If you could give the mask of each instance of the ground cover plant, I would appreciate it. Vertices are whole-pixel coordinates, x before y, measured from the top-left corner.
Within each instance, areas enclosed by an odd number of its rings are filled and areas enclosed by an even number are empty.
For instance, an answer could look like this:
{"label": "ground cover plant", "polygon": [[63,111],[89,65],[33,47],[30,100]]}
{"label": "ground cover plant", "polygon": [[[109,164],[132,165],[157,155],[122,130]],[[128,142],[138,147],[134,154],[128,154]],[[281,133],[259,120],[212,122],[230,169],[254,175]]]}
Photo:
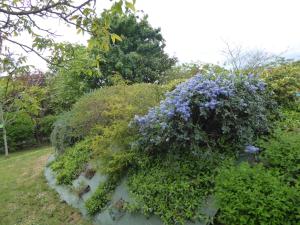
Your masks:
{"label": "ground cover plant", "polygon": [[90,146],[90,139],[86,139],[86,140],[79,142],[74,146],[70,148],[66,149],[66,151],[64,155],[59,156],[59,158],[51,164],[51,168],[58,174],[57,177],[57,183],[60,184],[71,184],[73,180],[75,180],[85,168],[86,167],[88,162],[92,159],[92,150]]}
{"label": "ground cover plant", "polygon": [[[271,169],[276,170],[284,177],[287,183],[294,185],[299,181],[300,177],[300,127],[300,116],[299,112],[289,111],[289,112],[283,120],[280,124],[279,122],[280,128],[275,131],[272,136],[266,140],[262,140],[258,143],[262,149],[262,160],[267,168]],[[295,115],[299,115],[296,118]]]}
{"label": "ground cover plant", "polygon": [[272,224],[297,224],[297,220],[299,223],[299,191],[294,188],[290,187],[280,179],[278,175],[270,170],[265,169],[262,165],[257,165],[253,168],[246,163],[242,163],[237,167],[232,167],[222,170],[216,179],[216,188],[215,193],[220,205],[220,213],[217,220],[224,224],[241,225],[245,224],[250,225],[259,224],[263,225]]}
{"label": "ground cover plant", "polygon": [[[299,122],[299,112],[291,109],[283,109],[283,115],[277,123],[275,131],[270,136],[261,138],[257,143],[260,152],[256,159],[261,163],[257,164],[250,159],[251,167],[247,162],[237,166],[233,165],[227,168],[221,169],[216,179],[216,185],[215,194],[219,202],[220,208],[216,221],[226,224],[298,224],[300,220],[300,212],[299,201],[300,197],[299,186],[299,169],[300,162],[299,153],[300,149]],[[293,108],[298,108],[295,104]]]}
{"label": "ground cover plant", "polygon": [[215,176],[218,172],[219,167],[227,163],[229,158],[217,152],[210,151],[206,149],[202,149],[204,153],[196,155],[190,153],[172,154],[168,154],[158,157],[150,158],[146,155],[143,156],[145,160],[140,159],[136,169],[130,171],[129,185],[130,191],[136,202],[129,209],[140,212],[148,216],[154,214],[160,217],[165,224],[185,224],[186,221],[208,220],[201,210],[202,205],[206,198],[213,193]]}

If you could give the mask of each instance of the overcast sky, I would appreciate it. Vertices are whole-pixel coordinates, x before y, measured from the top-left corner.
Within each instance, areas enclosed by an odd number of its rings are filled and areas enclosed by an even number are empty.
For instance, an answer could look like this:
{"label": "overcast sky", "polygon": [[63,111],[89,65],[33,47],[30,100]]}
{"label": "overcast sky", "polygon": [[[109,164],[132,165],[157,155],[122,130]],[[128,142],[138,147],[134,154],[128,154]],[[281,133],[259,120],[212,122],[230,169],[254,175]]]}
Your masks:
{"label": "overcast sky", "polygon": [[[178,57],[180,62],[199,61],[215,63],[221,63],[223,59],[222,50],[226,48],[225,41],[234,46],[242,46],[247,49],[260,49],[277,54],[284,53],[285,56],[300,57],[300,0],[137,0],[136,6],[138,10],[142,10],[149,15],[149,21],[153,27],[161,27],[162,33],[166,41],[166,50],[170,55]],[[86,38],[81,35],[76,35],[73,29],[68,29],[62,24],[57,24],[53,23],[53,29],[64,35],[59,39],[74,42],[86,43]],[[46,67],[37,57],[30,57],[30,62],[40,68]],[[98,5],[107,4],[108,0],[98,0]]]}
{"label": "overcast sky", "polygon": [[151,24],[156,27],[161,27],[163,35],[167,42],[166,51],[171,54],[174,54],[182,61],[198,60],[212,62],[216,62],[222,60],[221,55],[221,50],[225,48],[224,41],[234,45],[241,45],[247,48],[257,48],[276,53],[287,52],[287,54],[296,54],[300,55],[300,31],[299,27],[300,19],[300,0],[183,0],[137,0],[137,7],[142,9],[149,14],[149,19]]}

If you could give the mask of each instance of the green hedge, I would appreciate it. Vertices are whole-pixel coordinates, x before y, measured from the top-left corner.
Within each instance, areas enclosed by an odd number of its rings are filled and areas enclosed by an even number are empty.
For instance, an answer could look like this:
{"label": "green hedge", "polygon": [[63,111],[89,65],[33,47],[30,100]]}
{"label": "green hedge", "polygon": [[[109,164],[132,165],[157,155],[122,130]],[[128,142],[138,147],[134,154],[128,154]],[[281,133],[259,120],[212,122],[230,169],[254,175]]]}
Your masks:
{"label": "green hedge", "polygon": [[[35,125],[34,122],[28,114],[24,112],[14,112],[16,113],[11,113],[9,114],[9,118],[13,118],[12,123],[11,123],[6,127],[7,131],[7,139],[8,143],[9,151],[12,151],[28,147],[34,145],[36,142],[34,134],[35,129]],[[4,144],[2,136],[2,129],[1,132],[1,137],[0,139],[1,151],[4,151],[3,147],[1,147],[5,145]]]}

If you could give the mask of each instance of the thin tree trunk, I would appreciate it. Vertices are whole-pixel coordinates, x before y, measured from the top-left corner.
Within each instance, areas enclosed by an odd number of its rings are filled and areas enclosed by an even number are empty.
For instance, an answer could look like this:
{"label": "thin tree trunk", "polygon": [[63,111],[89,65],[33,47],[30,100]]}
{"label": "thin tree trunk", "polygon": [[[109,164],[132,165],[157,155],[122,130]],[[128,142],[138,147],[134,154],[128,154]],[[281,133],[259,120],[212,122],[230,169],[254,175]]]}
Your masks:
{"label": "thin tree trunk", "polygon": [[[3,136],[3,138],[5,150],[5,156],[8,156],[8,148],[7,139],[6,128],[4,118],[3,106],[4,105],[0,104],[0,115],[1,113],[0,117],[3,128],[2,126]],[[2,49],[3,43],[2,34],[0,31],[0,54],[2,53]],[[6,97],[7,90],[7,86],[6,89],[5,95]]]}
{"label": "thin tree trunk", "polygon": [[4,124],[3,127],[3,136],[5,151],[5,156],[8,156],[8,146],[7,141],[6,128]]}
{"label": "thin tree trunk", "polygon": [[2,125],[3,137],[5,152],[5,156],[8,156],[8,149],[7,138],[6,129],[6,125],[4,119],[3,105],[1,103],[0,108],[0,117]]}

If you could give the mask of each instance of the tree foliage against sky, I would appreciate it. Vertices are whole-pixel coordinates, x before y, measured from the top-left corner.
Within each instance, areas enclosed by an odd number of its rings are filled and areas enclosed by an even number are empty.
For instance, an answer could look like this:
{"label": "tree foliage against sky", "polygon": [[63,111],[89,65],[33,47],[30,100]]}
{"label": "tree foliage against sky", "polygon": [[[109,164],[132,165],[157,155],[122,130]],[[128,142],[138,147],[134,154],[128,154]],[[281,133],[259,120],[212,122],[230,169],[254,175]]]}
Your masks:
{"label": "tree foliage against sky", "polygon": [[[114,15],[122,15],[126,9],[126,11],[135,10],[134,5],[135,1],[118,0],[114,1],[110,9],[105,9],[102,14],[105,22],[99,23],[97,19],[96,4],[97,0],[83,0],[79,1],[65,0],[61,1],[51,0],[41,0],[35,1],[29,0],[25,1],[19,0],[10,1],[4,0],[0,0],[0,52],[3,58],[9,50],[7,43],[19,46],[22,49],[27,53],[33,52],[49,63],[50,62],[44,55],[42,51],[46,48],[50,47],[54,44],[54,39],[58,34],[45,25],[45,21],[51,19],[64,22],[68,25],[74,26],[79,32],[86,32],[95,36],[99,37],[99,41],[98,45],[103,51],[107,51],[109,47],[109,41],[120,37],[119,36],[110,32],[110,18]],[[15,38],[25,34],[29,34],[33,40],[31,46]]]}
{"label": "tree foliage against sky", "polygon": [[[80,45],[76,45],[69,43],[58,43],[53,46],[49,66],[52,76],[50,80],[51,98],[51,103],[55,109],[59,112],[70,109],[77,99],[85,93],[101,87],[116,84],[116,79],[129,83],[138,83],[142,82],[153,83],[166,75],[166,71],[176,62],[176,58],[171,58],[164,52],[165,42],[160,32],[160,29],[155,29],[149,24],[146,15],[141,19],[136,18],[136,16],[130,13],[125,15],[112,17],[110,29],[112,33],[116,33],[120,34],[121,41],[111,40],[109,49],[106,53],[97,46],[92,44],[99,41],[97,36],[92,36],[90,43],[93,43],[87,47]],[[100,20],[105,19],[102,16]]]}
{"label": "tree foliage against sky", "polygon": [[94,88],[97,87],[97,81],[96,83],[98,73],[96,63],[96,61],[91,58],[85,46],[78,45],[74,45],[68,43],[64,44],[61,44],[62,50],[62,62],[59,62],[60,66],[51,66],[51,76],[49,80],[50,98],[50,103],[55,112],[61,112],[69,109],[75,103],[77,99],[85,93]]}
{"label": "tree foliage against sky", "polygon": [[[103,54],[103,61],[101,64],[100,69],[103,77],[106,78],[114,74],[120,74],[123,78],[132,82],[153,82],[163,76],[165,71],[175,64],[176,60],[175,58],[171,58],[164,52],[165,42],[162,36],[160,28],[154,28],[149,24],[147,16],[143,16],[140,18],[132,14],[120,16],[114,17],[111,22],[111,32],[121,34],[122,41],[114,43],[112,43],[110,50]],[[97,40],[97,36],[91,40]]]}

